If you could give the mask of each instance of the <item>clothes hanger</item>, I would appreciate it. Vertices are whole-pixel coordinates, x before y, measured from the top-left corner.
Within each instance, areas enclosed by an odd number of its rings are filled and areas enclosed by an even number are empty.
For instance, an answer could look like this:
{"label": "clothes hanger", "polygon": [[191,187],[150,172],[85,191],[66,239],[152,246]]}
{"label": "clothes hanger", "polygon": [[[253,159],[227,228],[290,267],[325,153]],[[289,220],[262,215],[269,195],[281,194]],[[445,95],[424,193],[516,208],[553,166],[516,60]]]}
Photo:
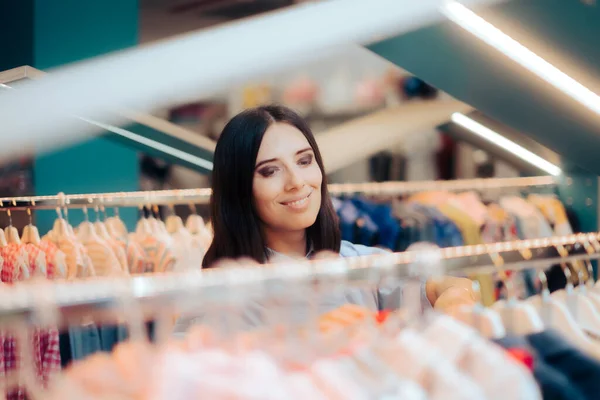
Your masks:
{"label": "clothes hanger", "polygon": [[[600,313],[596,310],[592,301],[588,298],[579,290],[575,290],[573,273],[571,272],[566,263],[560,263],[567,280],[567,284],[565,288],[552,293],[552,297],[565,304],[572,315],[578,324],[584,330],[600,336]],[[555,245],[561,257],[568,257],[569,253],[563,245]],[[583,272],[579,268],[578,272],[581,286],[583,284]]]}
{"label": "clothes hanger", "polygon": [[[9,224],[10,225],[5,228],[5,233],[7,241],[10,244],[21,244],[21,240],[17,229],[13,226],[11,210],[7,209],[6,211],[9,218]],[[16,206],[16,202],[17,201],[13,200],[13,206],[17,207]]]}
{"label": "clothes hanger", "polygon": [[74,238],[76,236],[74,227],[70,224],[69,219],[68,199],[67,201],[63,207],[63,210],[66,224],[67,232],[68,230],[70,236]]}
{"label": "clothes hanger", "polygon": [[65,218],[64,218],[60,207],[56,208],[57,217],[53,225],[51,238],[56,241],[62,238],[74,237],[68,227],[68,223]]}
{"label": "clothes hanger", "polygon": [[188,217],[185,224],[186,228],[193,234],[201,234],[205,226],[203,218],[199,214],[198,216],[197,210],[195,204],[191,203],[190,202],[189,207],[192,213]]}
{"label": "clothes hanger", "polygon": [[[112,237],[121,238],[126,238],[128,234],[128,230],[125,224],[120,217],[119,208],[114,206],[114,216],[109,218],[105,218],[107,227],[109,228],[109,232],[114,236]],[[112,232],[110,231],[112,227]]]}
{"label": "clothes hanger", "polygon": [[166,228],[168,232],[168,233],[172,234],[186,228],[185,227],[184,224],[181,218],[177,215],[176,215],[174,207],[171,204],[169,208],[171,209],[172,214],[167,217],[166,224]]}
{"label": "clothes hanger", "polygon": [[555,329],[576,346],[583,351],[593,356],[595,359],[600,360],[600,346],[592,340],[589,337],[580,327],[564,303],[551,296],[549,289],[546,275],[543,270],[538,270],[538,277],[542,285],[540,294],[530,297],[525,301],[535,307],[543,321],[546,327]]}
{"label": "clothes hanger", "polygon": [[148,211],[147,218],[150,228],[153,234],[158,235],[162,233],[160,229],[160,225],[154,213],[154,209],[152,204],[148,203],[147,208]]}
{"label": "clothes hanger", "polygon": [[88,209],[86,205],[83,209],[84,216],[84,220],[78,227],[77,238],[83,243],[95,242],[99,242],[100,238],[98,235],[94,226],[89,220]]}
{"label": "clothes hanger", "polygon": [[146,210],[144,206],[140,204],[139,208],[140,214],[140,218],[136,226],[136,234],[142,237],[142,238],[153,235],[152,234],[152,229],[149,223],[148,219],[146,215]]}
{"label": "clothes hanger", "polygon": [[[4,231],[1,228],[0,231],[0,248],[3,248],[7,246],[8,244]],[[0,208],[2,208],[4,206],[2,201],[0,199]]]}
{"label": "clothes hanger", "polygon": [[[590,259],[586,259],[582,261],[587,270],[587,280],[579,285],[578,288],[581,294],[588,298],[593,304],[596,310],[600,313],[600,294],[594,290],[595,284],[594,273],[593,266]],[[585,235],[582,234],[581,237],[580,244],[584,249],[587,255],[591,256],[596,254],[596,248],[590,244],[590,242]]]}
{"label": "clothes hanger", "polygon": [[[427,398],[441,398],[450,392],[458,397],[468,399],[479,399],[484,397],[480,389],[468,379],[433,346],[423,336],[422,329],[426,328],[430,321],[437,318],[436,313],[429,313],[423,314],[421,286],[422,279],[414,279],[406,282],[400,299],[402,303],[398,311],[389,314],[382,325],[375,327],[380,333],[380,337],[375,337],[372,343],[376,344],[376,348],[383,359],[396,373],[404,383],[403,388],[411,393],[423,394],[425,388]],[[426,247],[419,246],[427,256],[417,261],[418,265],[414,266],[417,275],[423,278],[434,276],[443,275],[442,260],[430,257],[433,250],[440,250],[435,246]],[[385,270],[385,257],[381,257],[381,266]],[[378,268],[372,268],[368,271],[377,274]],[[376,277],[374,283],[382,280]],[[387,342],[386,337],[393,338]]]}
{"label": "clothes hanger", "polygon": [[[501,317],[504,326],[508,334],[521,336],[522,335],[540,332],[544,330],[544,324],[536,309],[532,305],[522,301],[517,298],[512,280],[503,270],[499,270],[499,274],[507,290],[507,300],[499,300],[492,305],[492,309],[496,311]],[[529,260],[532,255],[530,248],[524,251],[520,251],[523,260]]]}
{"label": "clothes hanger", "polygon": [[106,208],[102,205],[100,207],[100,211],[102,212],[104,221],[103,221],[107,231],[110,238],[118,239],[120,237],[119,233],[116,228],[115,224],[111,223],[111,219],[108,216]]}
{"label": "clothes hanger", "polygon": [[[39,232],[36,226],[33,225],[31,209],[27,207],[27,212],[29,219],[29,224],[25,226],[23,230],[22,239],[23,243],[29,244],[39,245],[41,240]],[[35,201],[31,199],[31,205],[35,207]]]}
{"label": "clothes hanger", "polygon": [[[476,329],[482,336],[493,339],[498,339],[506,336],[506,329],[504,326],[503,321],[499,313],[493,309],[485,307],[481,301],[477,301],[474,306],[459,306],[452,314],[452,316],[464,323]],[[504,260],[500,254],[492,251],[487,253],[496,267],[502,267],[504,264]],[[473,290],[477,293],[481,292],[479,281],[473,280]]]}
{"label": "clothes hanger", "polygon": [[99,205],[95,205],[96,220],[93,225],[99,237],[104,240],[108,242],[112,240],[112,238],[109,232],[105,223],[101,219],[100,209]]}

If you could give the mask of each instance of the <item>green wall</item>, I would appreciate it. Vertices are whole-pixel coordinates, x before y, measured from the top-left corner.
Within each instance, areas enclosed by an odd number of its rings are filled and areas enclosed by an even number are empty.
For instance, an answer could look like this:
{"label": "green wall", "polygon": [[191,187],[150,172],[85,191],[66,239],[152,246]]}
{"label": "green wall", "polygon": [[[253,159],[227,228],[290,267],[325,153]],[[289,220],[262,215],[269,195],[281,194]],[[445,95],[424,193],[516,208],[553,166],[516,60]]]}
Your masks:
{"label": "green wall", "polygon": [[[44,70],[134,46],[138,43],[138,0],[14,0],[0,3],[0,45],[9,51],[0,57],[0,70],[27,65]],[[136,150],[99,136],[86,142],[54,152],[36,155],[34,171],[35,195],[51,195],[59,192],[72,193],[87,193],[113,191],[133,191],[139,189],[139,164]],[[36,222],[42,233],[50,228],[55,218],[55,212],[39,211],[36,216]],[[120,212],[129,226],[135,223],[137,212],[134,208]],[[75,225],[83,218],[81,211],[72,211],[69,216]]]}

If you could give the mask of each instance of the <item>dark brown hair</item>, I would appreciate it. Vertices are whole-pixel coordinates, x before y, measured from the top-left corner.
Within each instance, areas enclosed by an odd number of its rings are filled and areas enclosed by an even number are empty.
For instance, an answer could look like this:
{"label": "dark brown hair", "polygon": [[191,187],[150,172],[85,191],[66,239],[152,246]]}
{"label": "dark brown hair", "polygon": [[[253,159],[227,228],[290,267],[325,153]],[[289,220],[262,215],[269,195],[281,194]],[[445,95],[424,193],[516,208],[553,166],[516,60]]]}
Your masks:
{"label": "dark brown hair", "polygon": [[214,155],[212,181],[212,194],[210,204],[214,238],[203,261],[203,267],[210,267],[219,259],[249,257],[260,263],[266,263],[268,255],[260,220],[254,207],[253,194],[253,179],[257,155],[265,133],[274,122],[286,123],[295,127],[303,133],[314,152],[316,161],[321,171],[323,178],[321,189],[321,207],[314,224],[307,228],[307,239],[315,251],[327,250],[339,252],[341,239],[338,221],[327,187],[327,181],[321,155],[313,134],[305,120],[291,109],[282,106],[270,105],[245,110],[230,120],[224,128],[217,143]]}

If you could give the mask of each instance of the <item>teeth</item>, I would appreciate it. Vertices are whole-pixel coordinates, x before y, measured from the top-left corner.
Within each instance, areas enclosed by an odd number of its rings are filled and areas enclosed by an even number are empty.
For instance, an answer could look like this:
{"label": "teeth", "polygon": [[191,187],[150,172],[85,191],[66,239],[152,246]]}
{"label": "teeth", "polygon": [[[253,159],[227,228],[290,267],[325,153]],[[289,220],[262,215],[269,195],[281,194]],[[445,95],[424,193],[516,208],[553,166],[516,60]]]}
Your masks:
{"label": "teeth", "polygon": [[292,202],[289,202],[285,203],[286,205],[291,206],[300,206],[304,204],[307,201],[308,197],[308,196],[304,198],[303,199]]}
{"label": "teeth", "polygon": [[288,205],[294,206],[298,206],[304,204],[306,202],[307,198],[304,198],[304,199],[288,203]]}

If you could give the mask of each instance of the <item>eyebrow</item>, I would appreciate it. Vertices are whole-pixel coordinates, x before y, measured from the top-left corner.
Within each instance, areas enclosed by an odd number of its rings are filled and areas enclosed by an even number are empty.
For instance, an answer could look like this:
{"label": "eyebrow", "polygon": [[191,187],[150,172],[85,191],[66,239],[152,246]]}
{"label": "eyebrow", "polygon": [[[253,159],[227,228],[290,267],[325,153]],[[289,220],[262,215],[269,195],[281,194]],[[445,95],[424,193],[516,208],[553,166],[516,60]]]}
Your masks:
{"label": "eyebrow", "polygon": [[[255,169],[256,169],[263,165],[277,160],[277,158],[274,158],[270,159],[264,160],[256,164]],[[312,147],[309,147],[305,148],[296,152],[296,156],[304,153],[309,151],[313,151]]]}

